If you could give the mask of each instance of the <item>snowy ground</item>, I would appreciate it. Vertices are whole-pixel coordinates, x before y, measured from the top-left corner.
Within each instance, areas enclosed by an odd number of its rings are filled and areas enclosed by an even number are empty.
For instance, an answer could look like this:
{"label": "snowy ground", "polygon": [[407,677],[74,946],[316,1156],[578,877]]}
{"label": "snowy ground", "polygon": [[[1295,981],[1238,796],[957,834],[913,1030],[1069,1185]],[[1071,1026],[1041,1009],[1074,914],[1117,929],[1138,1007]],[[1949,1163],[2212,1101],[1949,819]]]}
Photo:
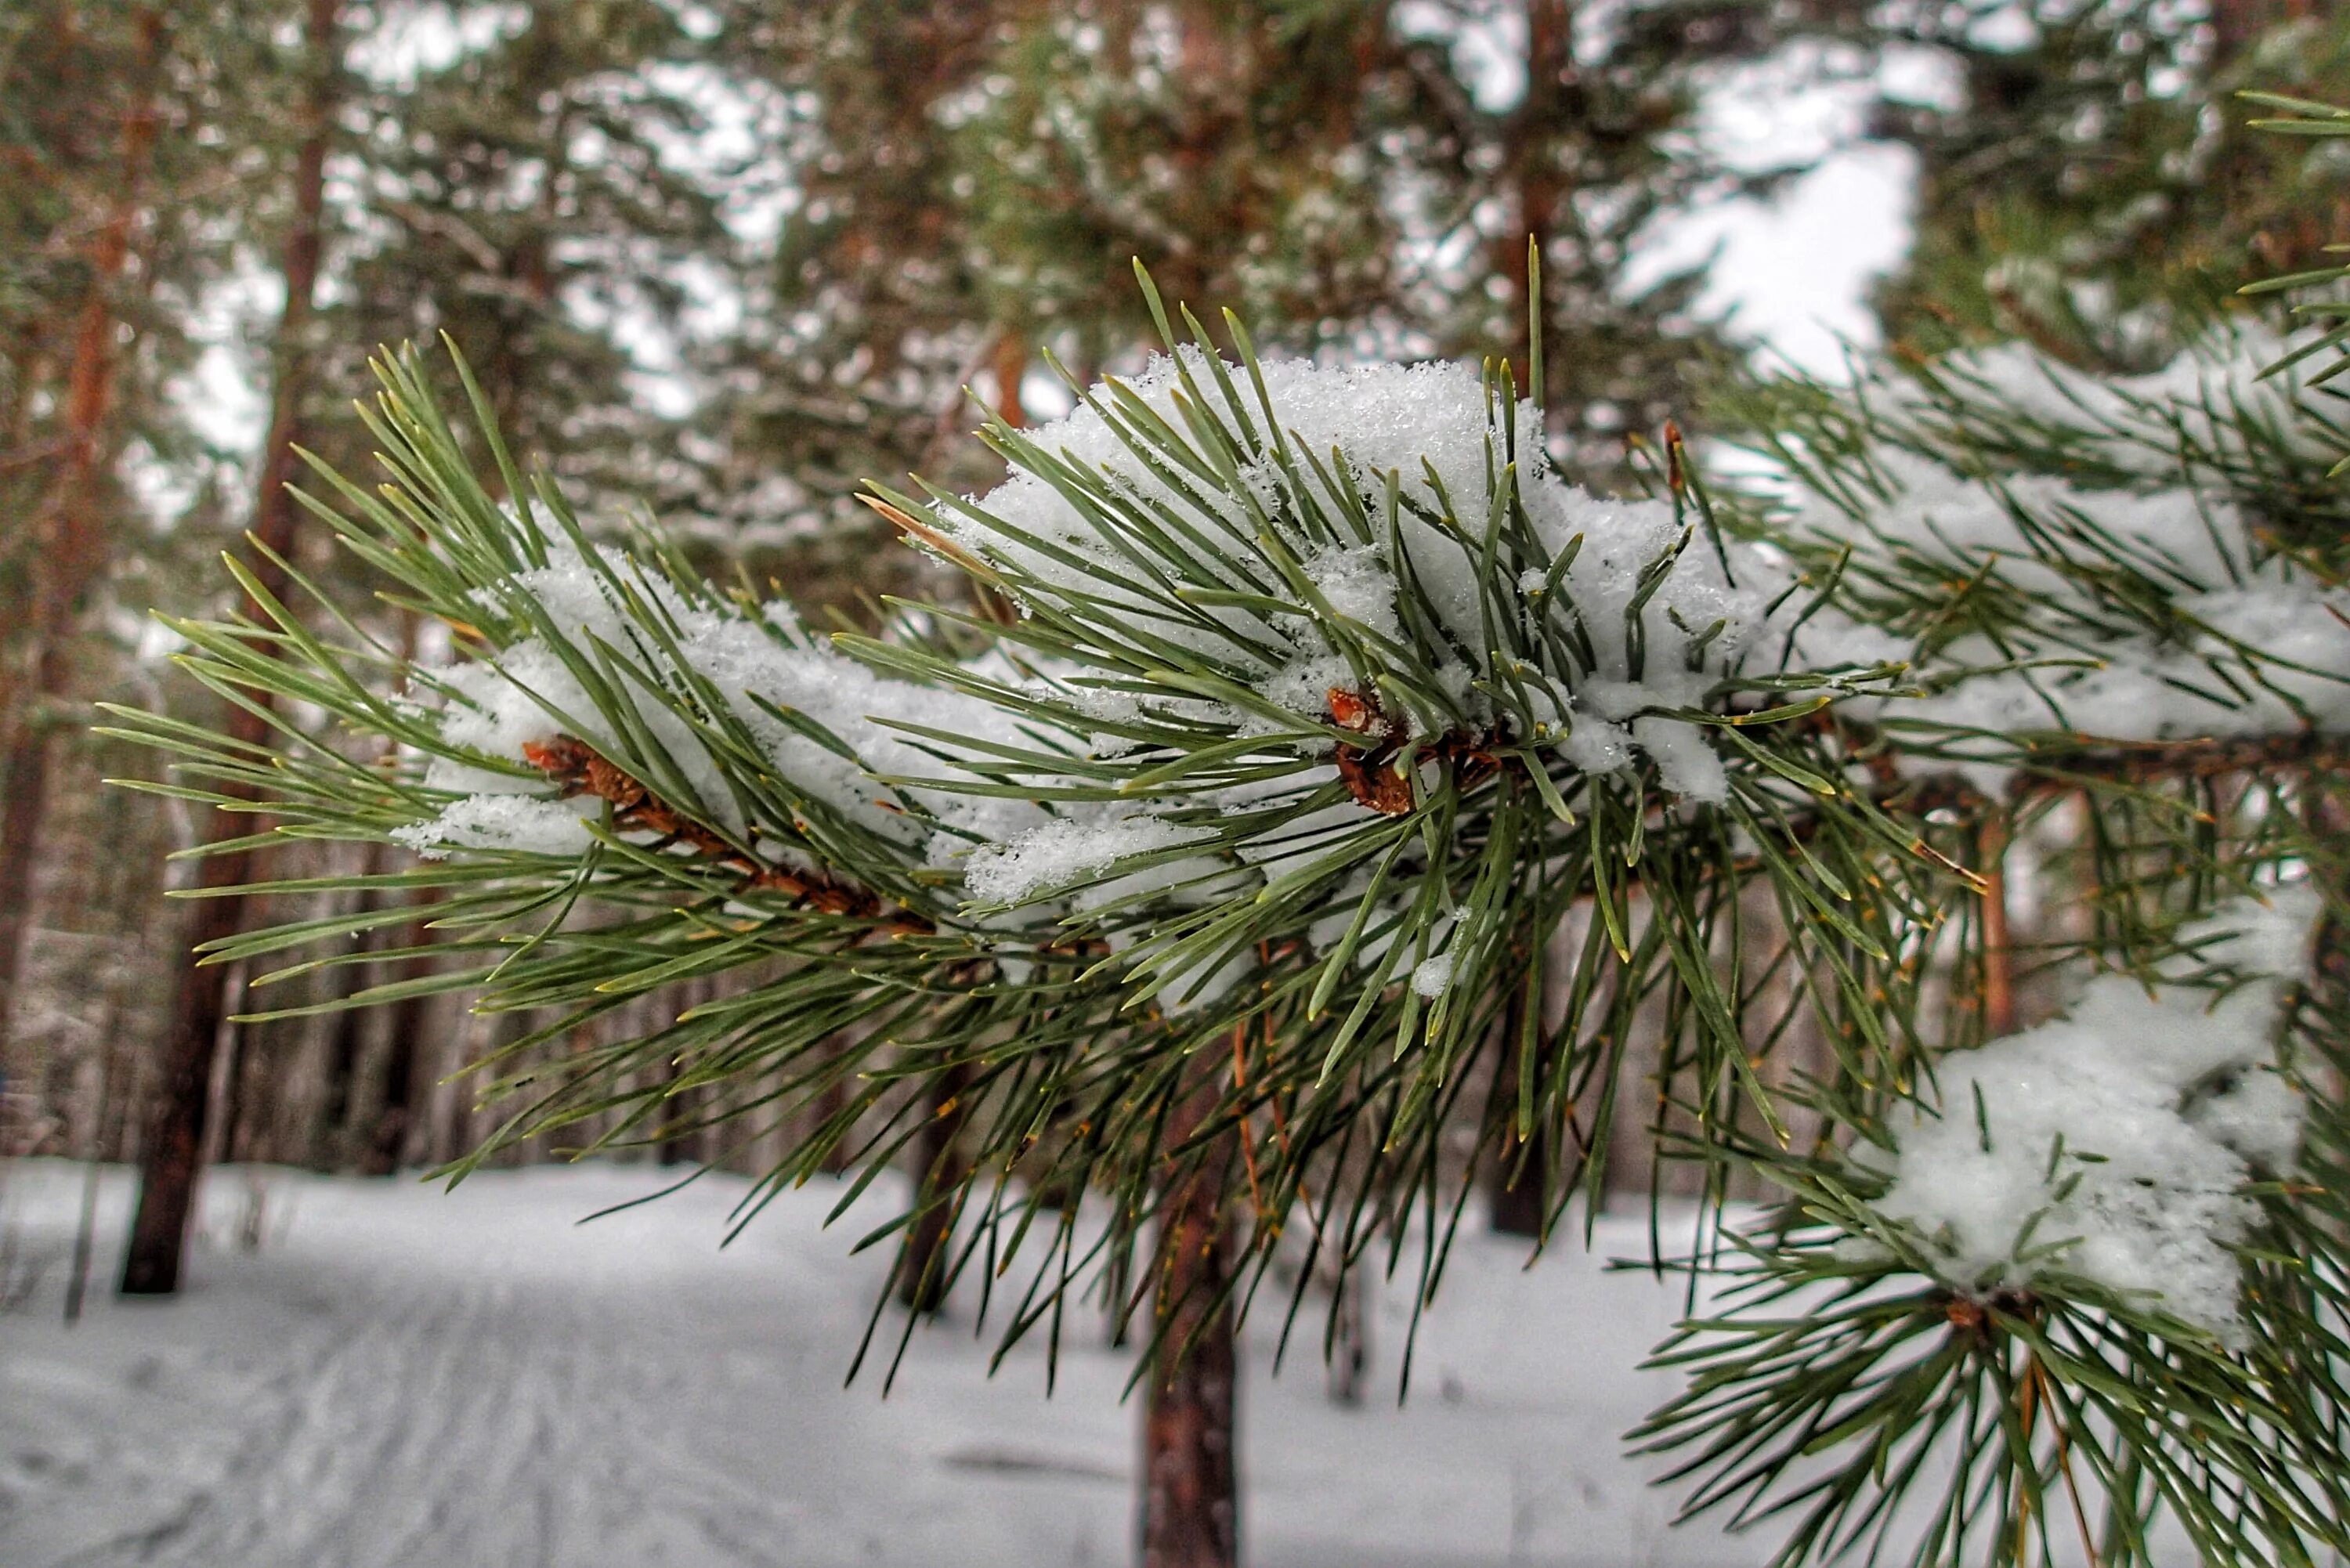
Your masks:
{"label": "snowy ground", "polygon": [[[479,1176],[457,1191],[273,1171],[214,1173],[190,1290],[176,1303],[117,1303],[100,1282],[78,1326],[60,1323],[63,1263],[81,1186],[78,1167],[29,1161],[0,1176],[18,1271],[41,1266],[38,1288],[0,1317],[0,1563],[15,1568],[148,1563],[207,1568],[721,1568],[754,1564],[1038,1568],[1128,1561],[1136,1411],[1119,1398],[1128,1363],[1087,1324],[1064,1347],[1058,1393],[1044,1397],[1042,1352],[1019,1354],[992,1380],[966,1314],[922,1335],[887,1400],[871,1376],[840,1386],[879,1267],[845,1255],[854,1225],[818,1229],[832,1191],[793,1194],[723,1252],[717,1239],[741,1183],[723,1178],[585,1227],[572,1221],[656,1185],[641,1168],[544,1168]],[[1676,1313],[1675,1292],[1563,1250],[1525,1272],[1521,1248],[1465,1237],[1421,1335],[1410,1403],[1392,1399],[1402,1304],[1391,1297],[1374,1340],[1382,1389],[1357,1409],[1327,1401],[1317,1356],[1295,1355],[1276,1381],[1267,1368],[1272,1316],[1253,1327],[1243,1402],[1246,1552],[1256,1568],[1752,1563],[1768,1548],[1700,1528],[1668,1530],[1669,1497],[1648,1488],[1616,1440],[1669,1386],[1632,1366]],[[121,1236],[130,1185],[113,1170],[103,1190],[99,1235]],[[256,1185],[265,1192],[257,1252],[238,1246]],[[1638,1251],[1640,1232],[1609,1221],[1600,1252]]]}

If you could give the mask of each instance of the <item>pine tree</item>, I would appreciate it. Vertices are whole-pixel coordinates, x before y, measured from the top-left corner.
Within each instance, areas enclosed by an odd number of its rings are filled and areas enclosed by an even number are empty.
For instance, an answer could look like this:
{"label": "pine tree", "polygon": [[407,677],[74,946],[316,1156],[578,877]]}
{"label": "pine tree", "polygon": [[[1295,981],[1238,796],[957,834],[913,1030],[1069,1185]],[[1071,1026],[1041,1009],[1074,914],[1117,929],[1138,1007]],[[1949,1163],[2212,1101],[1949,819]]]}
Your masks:
{"label": "pine tree", "polygon": [[[36,255],[88,225],[78,285],[11,270],[8,470],[35,481],[22,493],[33,524],[6,561],[31,614],[14,638],[0,709],[5,731],[5,805],[0,805],[0,1048],[6,1044],[31,901],[33,868],[49,785],[54,715],[46,710],[69,691],[75,632],[107,560],[106,487],[119,435],[112,423],[120,348],[118,337],[135,224],[150,176],[160,119],[155,99],[165,20],[152,6],[116,18],[99,40],[28,12],[5,39],[12,79],[36,68],[35,52],[75,57],[72,78],[110,68],[125,82],[112,142],[101,155],[76,147],[56,118],[66,106],[27,97],[15,151],[25,175],[11,219],[19,254]],[[36,415],[46,391],[60,409],[52,431]],[[92,163],[106,171],[103,181],[90,180]]]}
{"label": "pine tree", "polygon": [[[780,1186],[846,1161],[875,1176],[952,1114],[967,1165],[925,1156],[901,1217],[866,1240],[927,1255],[920,1289],[972,1288],[1010,1340],[1046,1334],[1088,1289],[1141,1331],[1148,1563],[1237,1560],[1232,1335],[1292,1228],[1315,1254],[1415,1267],[1425,1305],[1464,1203],[1447,1129],[1540,1154],[1545,1240],[1602,1190],[1619,1120],[1705,1173],[1709,1199],[1687,1251],[1661,1251],[1703,1304],[1658,1356],[1690,1381],[1642,1430],[1701,1511],[1783,1528],[1778,1561],[2086,1558],[2150,1563],[2162,1529],[2210,1561],[2310,1561],[2350,1549],[2342,1349],[2350,1290],[2350,1017],[2343,992],[2350,629],[2338,462],[2350,439],[2319,387],[2347,327],[2280,364],[2260,339],[2210,338],[2156,379],[2115,382],[2015,345],[1871,369],[1853,389],[1779,383],[1748,400],[1772,483],[1711,488],[1669,437],[1638,496],[1595,498],[1553,464],[1546,323],[1529,322],[1518,364],[1347,369],[1259,356],[1234,317],[1219,340],[1143,285],[1166,354],[1137,379],[1075,379],[1069,420],[985,425],[1012,477],[983,495],[873,487],[873,510],[972,585],[969,604],[906,605],[876,635],[815,636],[787,605],[712,586],[656,534],[591,538],[555,475],[525,476],[496,435],[498,398],[460,365],[474,434],[460,436],[415,354],[387,358],[369,425],[390,482],[373,490],[322,466],[311,508],[456,649],[420,661],[296,571],[303,614],[245,573],[246,615],[175,621],[205,682],[280,704],[266,746],[125,709],[119,732],[176,754],[196,796],[274,818],[279,836],[416,850],[413,864],[325,884],[376,901],[209,943],[209,959],[282,964],[268,984],[374,961],[345,940],[432,897],[434,971],[358,992],[360,1005],[450,991],[540,1022],[484,1070],[508,1120],[475,1156],[619,1113],[603,1143],[670,1138],[704,1106],[831,1105],[766,1179]],[[2002,899],[2022,844],[2065,919],[2018,935]],[[674,1021],[549,1060],[535,1047],[634,1006]],[[1618,1065],[1636,1039],[1661,1043],[1658,1105],[1620,1104]],[[1581,910],[1586,939],[1565,975],[1527,940]],[[1800,1020],[1830,1046],[1815,1075],[1770,1071]],[[1742,1174],[1790,1195],[1757,1216],[1721,1201]],[[2305,135],[2350,124],[2321,105],[2277,99]]]}
{"label": "pine tree", "polygon": [[[873,570],[875,536],[852,527],[861,480],[919,470],[941,483],[979,488],[1001,474],[990,453],[962,438],[961,387],[976,386],[1001,415],[1025,418],[1020,388],[1051,386],[1047,349],[1084,381],[1149,349],[1153,327],[1128,284],[1130,260],[1146,255],[1174,293],[1232,303],[1284,352],[1468,352],[1504,346],[1525,373],[1524,234],[1538,231],[1546,246],[1554,421],[1585,468],[1620,480],[1625,433],[1657,427],[1710,358],[1715,335],[1693,315],[1694,274],[1630,287],[1637,239],[1650,223],[1693,203],[1767,189],[1786,171],[1736,171],[1704,153],[1691,119],[1708,75],[1802,39],[1866,40],[1864,10],[1836,0],[1767,7],[1686,0],[1614,12],[1544,0],[1523,45],[1523,90],[1494,93],[1462,34],[1505,33],[1486,4],[1332,6],[1201,0],[1165,7],[1118,0],[1061,7],[843,2],[731,15],[721,51],[739,74],[798,105],[781,135],[794,189],[772,290],[711,373],[729,388],[723,484],[709,514],[772,526],[781,514],[815,537],[794,542],[795,580],[860,578]],[[928,595],[958,590],[907,558],[901,576],[865,586]]]}
{"label": "pine tree", "polygon": [[[195,357],[188,314],[235,265],[240,171],[224,171],[211,144],[238,99],[227,84],[254,62],[253,8],[239,0],[165,7],[123,3],[18,7],[0,21],[0,140],[6,234],[0,244],[1,501],[19,524],[0,536],[0,590],[11,607],[0,643],[0,1069],[36,1077],[40,1042],[9,1044],[11,1029],[42,1030],[26,1010],[54,999],[18,985],[36,926],[82,926],[96,935],[118,929],[109,910],[57,907],[47,892],[73,884],[76,825],[96,819],[79,798],[99,773],[99,752],[82,741],[90,697],[130,694],[143,679],[118,634],[124,598],[190,607],[168,565],[213,524],[232,479],[174,386]],[[160,503],[144,483],[168,469],[180,493]]]}
{"label": "pine tree", "polygon": [[[192,1220],[219,1037],[229,1009],[229,971],[198,962],[197,952],[250,923],[250,914],[237,890],[252,878],[248,823],[225,813],[212,823],[199,888],[207,897],[199,906],[188,951],[175,966],[175,998],[159,1066],[160,1079],[144,1138],[139,1202],[120,1287],[125,1294],[168,1294],[177,1290],[182,1249]],[[280,265],[286,295],[275,340],[271,418],[265,439],[251,533],[254,604],[284,597],[298,510],[290,489],[317,355],[312,337],[323,240],[325,166],[343,92],[339,0],[308,0],[303,37],[305,86],[291,172],[292,195]],[[269,733],[270,704],[265,701],[233,706],[225,732],[232,743],[248,751],[264,745]]]}

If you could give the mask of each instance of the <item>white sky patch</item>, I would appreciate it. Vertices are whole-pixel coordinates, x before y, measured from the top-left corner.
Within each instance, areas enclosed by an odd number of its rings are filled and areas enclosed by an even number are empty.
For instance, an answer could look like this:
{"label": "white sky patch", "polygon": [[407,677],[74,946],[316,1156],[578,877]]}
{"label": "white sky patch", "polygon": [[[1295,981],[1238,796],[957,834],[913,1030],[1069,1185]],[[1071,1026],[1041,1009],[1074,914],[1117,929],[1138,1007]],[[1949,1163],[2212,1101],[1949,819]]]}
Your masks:
{"label": "white sky patch", "polygon": [[[1949,57],[1926,48],[1892,49],[1873,62],[1857,51],[1800,43],[1764,59],[1727,66],[1703,91],[1696,134],[1707,153],[1743,173],[1811,164],[1773,199],[1731,198],[1660,220],[1637,247],[1624,286],[1635,294],[1674,271],[1711,264],[1696,307],[1705,317],[1727,318],[1733,337],[1811,373],[1837,376],[1848,348],[1874,347],[1879,331],[1866,296],[1874,281],[1900,264],[1912,243],[1916,159],[1907,149],[1863,140],[1866,108],[1878,92],[1902,101],[1950,104],[1960,87]],[[1527,30],[1523,0],[1447,5],[1432,0],[1405,0],[1394,15],[1399,36],[1446,42],[1454,71],[1482,111],[1506,114],[1525,97]],[[1578,60],[1600,59],[1611,45],[1622,0],[1577,8],[1574,48]],[[1436,256],[1431,269],[1448,270],[1447,257]]]}
{"label": "white sky patch", "polygon": [[1915,154],[1904,147],[1863,139],[1869,105],[1879,94],[1905,101],[1949,105],[1960,88],[1950,60],[1934,50],[1897,48],[1873,63],[1856,51],[1801,45],[1721,70],[1704,92],[1695,132],[1708,153],[1742,174],[1810,165],[1770,200],[1739,196],[1659,221],[1637,249],[1627,286],[1638,289],[1675,270],[1712,263],[1697,304],[1701,314],[1726,318],[1732,335],[1812,374],[1837,376],[1849,348],[1874,347],[1880,334],[1866,296],[1874,282],[1903,260],[1914,238]]}
{"label": "white sky patch", "polygon": [[1838,376],[1848,349],[1876,347],[1881,335],[1867,293],[1877,280],[1898,265],[1910,249],[1917,162],[1909,150],[1878,143],[1833,153],[1769,202],[1742,197],[1673,217],[1639,245],[1629,281],[1636,286],[1711,258],[1711,272],[1696,302],[1701,314],[1725,319],[1732,337],[1814,375]]}
{"label": "white sky patch", "polygon": [[126,483],[155,526],[167,527],[193,504],[213,462],[224,462],[240,470],[250,485],[270,413],[264,375],[267,345],[255,340],[255,323],[274,323],[282,312],[284,290],[280,275],[246,258],[240,269],[206,291],[185,315],[185,332],[199,348],[193,363],[166,384],[166,398],[178,405],[187,428],[216,454],[216,458],[166,462],[140,441],[124,452],[121,472]]}
{"label": "white sky patch", "polygon": [[[1877,90],[1917,101],[1945,101],[1954,88],[1947,60],[1927,50],[1897,51],[1871,78],[1852,63],[1801,47],[1726,70],[1705,95],[1698,130],[1709,151],[1746,171],[1816,160],[1774,200],[1731,199],[1663,221],[1637,250],[1627,286],[1638,289],[1669,271],[1714,259],[1698,308],[1727,318],[1737,337],[1812,372],[1835,375],[1846,349],[1877,341],[1866,290],[1908,252],[1916,165],[1907,150],[1860,140],[1866,102]],[[795,203],[792,173],[781,156],[793,109],[786,97],[705,62],[666,62],[648,68],[649,86],[691,107],[701,123],[673,131],[657,123],[647,132],[666,167],[723,187],[721,216],[734,242],[754,255],[773,249]],[[635,363],[630,389],[663,416],[687,418],[701,400],[688,350],[739,331],[750,306],[722,265],[691,259],[669,270],[688,303],[672,327],[638,298],[567,296],[567,307],[587,326],[608,332]],[[199,332],[206,347],[183,385],[191,422],[206,441],[250,469],[267,422],[265,358],[253,344],[277,315],[274,273],[256,265],[237,277]],[[407,87],[511,36],[529,20],[520,5],[390,0],[374,26],[351,43],[350,66],[378,86]],[[1395,24],[1405,36],[1448,38],[1454,67],[1482,109],[1504,112],[1524,96],[1524,12],[1516,0],[1458,5],[1405,0]],[[185,509],[196,483],[159,462],[133,461],[132,483],[159,519]],[[1032,420],[1062,415],[1071,400],[1055,378],[1033,364],[1022,389]],[[1596,4],[1576,15],[1578,56],[1603,52],[1617,5]],[[699,36],[713,17],[692,0],[675,0],[681,25]]]}
{"label": "white sky patch", "polygon": [[702,123],[682,134],[655,119],[643,132],[669,169],[684,173],[726,179],[721,217],[737,242],[753,246],[773,246],[795,199],[790,171],[775,151],[782,144],[790,109],[784,97],[756,81],[698,62],[657,62],[646,69],[645,78],[659,93],[691,106]]}
{"label": "white sky patch", "polygon": [[448,0],[391,0],[380,6],[374,26],[355,39],[346,56],[348,67],[380,88],[411,88],[426,75],[446,69],[469,54],[486,49],[503,37],[515,35],[529,24],[530,9],[523,4],[450,4]]}
{"label": "white sky patch", "polygon": [[1475,6],[1447,5],[1430,0],[1406,0],[1395,9],[1393,25],[1399,35],[1410,38],[1439,39],[1448,42],[1455,75],[1465,84],[1477,108],[1489,113],[1504,113],[1523,99],[1526,88],[1527,26],[1523,5],[1507,0],[1491,0]]}

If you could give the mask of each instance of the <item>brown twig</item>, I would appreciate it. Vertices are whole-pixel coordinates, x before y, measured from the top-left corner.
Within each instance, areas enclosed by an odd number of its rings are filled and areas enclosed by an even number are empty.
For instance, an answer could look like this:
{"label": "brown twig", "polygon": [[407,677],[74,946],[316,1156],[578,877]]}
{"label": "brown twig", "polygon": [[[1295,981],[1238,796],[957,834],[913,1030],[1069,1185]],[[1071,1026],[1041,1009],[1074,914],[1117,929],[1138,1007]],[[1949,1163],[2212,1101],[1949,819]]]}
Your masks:
{"label": "brown twig", "polygon": [[2005,827],[1998,818],[1986,820],[1979,835],[1977,857],[1980,861],[1983,980],[1983,1020],[1987,1036],[1994,1038],[2013,1033],[2016,1017],[2004,873]]}
{"label": "brown twig", "polygon": [[2010,791],[2016,797],[2068,792],[2084,777],[2132,784],[2205,779],[2277,767],[2350,768],[2350,738],[2307,731],[2285,735],[2200,738],[2184,741],[2131,742],[2080,736],[2084,751],[2038,763],[2027,756],[2022,765],[2044,767],[2063,776],[2019,775]]}
{"label": "brown twig", "polygon": [[[816,872],[803,872],[759,861],[664,802],[649,787],[576,737],[561,734],[545,742],[525,742],[523,754],[568,797],[588,794],[612,804],[614,827],[625,831],[645,831],[659,835],[659,848],[680,844],[744,877],[741,891],[777,893],[823,913],[868,919],[881,917],[881,899],[869,889],[838,882]],[[901,909],[892,922],[908,929],[931,931],[933,924],[921,917]]]}

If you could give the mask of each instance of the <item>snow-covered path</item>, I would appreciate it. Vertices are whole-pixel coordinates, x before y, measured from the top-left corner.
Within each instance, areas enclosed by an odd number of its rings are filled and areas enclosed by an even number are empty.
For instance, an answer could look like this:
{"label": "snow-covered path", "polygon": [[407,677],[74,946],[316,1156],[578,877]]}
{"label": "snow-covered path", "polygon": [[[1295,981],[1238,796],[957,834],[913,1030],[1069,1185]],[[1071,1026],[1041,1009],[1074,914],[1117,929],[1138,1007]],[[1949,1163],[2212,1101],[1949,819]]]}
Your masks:
{"label": "snow-covered path", "polygon": [[[1129,1363],[1085,1324],[1064,1345],[1057,1393],[1044,1397],[1042,1350],[1019,1353],[991,1380],[967,1314],[920,1334],[889,1398],[872,1375],[841,1387],[880,1265],[846,1256],[857,1219],[820,1230],[833,1191],[791,1194],[723,1253],[716,1244],[743,1183],[721,1178],[581,1228],[573,1220],[658,1185],[652,1172],[596,1167],[485,1174],[456,1191],[271,1171],[214,1174],[191,1290],[178,1302],[120,1303],[99,1287],[78,1327],[60,1324],[61,1274],[80,1184],[77,1168],[33,1161],[12,1168],[0,1199],[22,1259],[48,1264],[38,1291],[0,1318],[0,1563],[11,1568],[155,1564],[188,1568],[1039,1568],[1128,1561],[1135,1409],[1119,1402]],[[1332,1406],[1310,1350],[1270,1376],[1271,1314],[1254,1328],[1243,1404],[1246,1553],[1258,1568],[1750,1563],[1767,1549],[1700,1528],[1666,1531],[1669,1498],[1644,1488],[1616,1439],[1668,1386],[1631,1366],[1675,1313],[1672,1291],[1564,1251],[1523,1272],[1521,1250],[1476,1238],[1456,1249],[1440,1303],[1422,1329],[1410,1404],[1392,1402],[1403,1303],[1391,1298],[1376,1331],[1380,1386],[1359,1409]],[[265,1192],[258,1253],[230,1244],[255,1184]],[[111,1172],[99,1234],[121,1235],[130,1186]],[[1602,1225],[1601,1251],[1637,1250],[1636,1233]]]}

